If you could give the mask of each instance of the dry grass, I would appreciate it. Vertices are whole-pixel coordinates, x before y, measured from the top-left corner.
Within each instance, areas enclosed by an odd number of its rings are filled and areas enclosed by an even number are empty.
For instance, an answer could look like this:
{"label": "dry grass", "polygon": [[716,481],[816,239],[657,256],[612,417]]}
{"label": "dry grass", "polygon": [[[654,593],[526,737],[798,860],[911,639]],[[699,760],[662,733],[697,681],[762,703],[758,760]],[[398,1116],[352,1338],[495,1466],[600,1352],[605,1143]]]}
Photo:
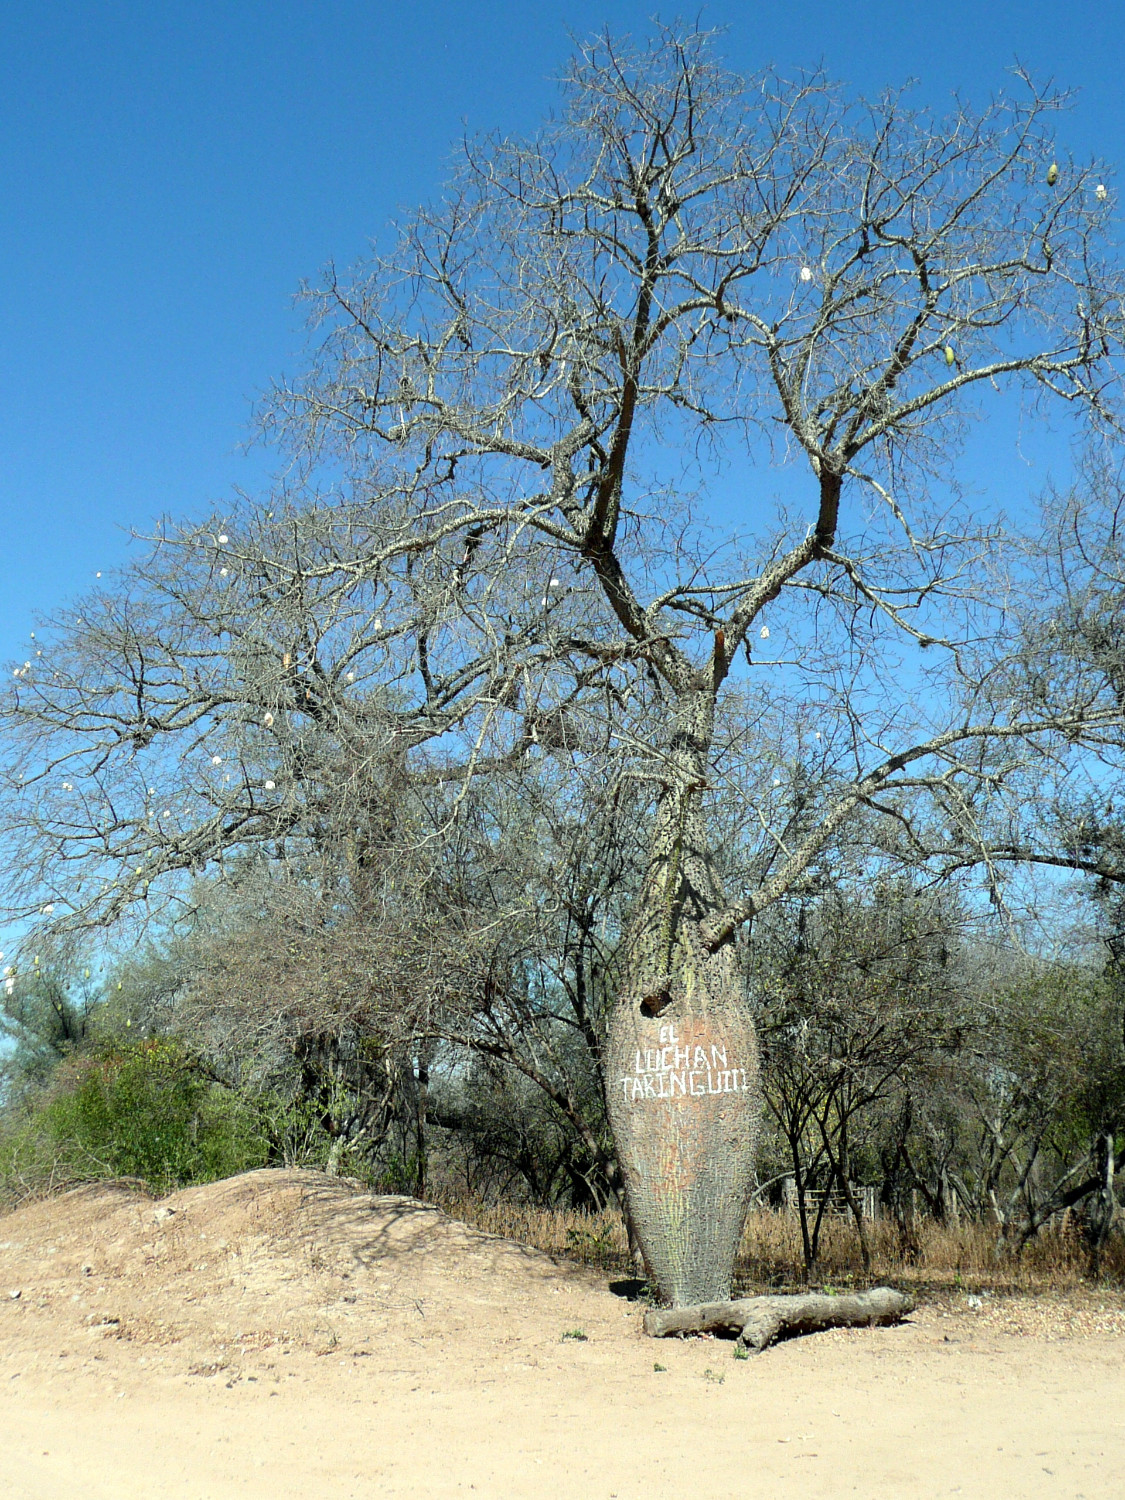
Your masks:
{"label": "dry grass", "polygon": [[440,1197],[439,1206],[449,1215],[484,1231],[519,1241],[551,1254],[627,1275],[632,1273],[623,1218],[616,1210],[597,1214],[561,1209],[545,1209],[507,1201],[484,1203],[470,1198]]}
{"label": "dry grass", "polygon": [[[1088,1284],[1088,1253],[1073,1222],[1046,1228],[1018,1257],[998,1245],[997,1227],[974,1222],[951,1227],[929,1218],[917,1221],[912,1244],[905,1244],[894,1222],[883,1219],[867,1226],[873,1264],[869,1273],[863,1273],[858,1237],[850,1220],[832,1215],[822,1228],[817,1280],[826,1281],[885,1280],[954,1288],[1024,1291],[1071,1288]],[[795,1215],[764,1210],[752,1214],[746,1226],[738,1271],[747,1284],[788,1285],[801,1279],[802,1258],[799,1222]],[[1102,1275],[1108,1281],[1125,1282],[1125,1245],[1119,1235],[1103,1257]]]}
{"label": "dry grass", "polygon": [[[953,1228],[927,1218],[918,1222],[912,1246],[905,1246],[895,1224],[884,1219],[868,1226],[873,1262],[870,1273],[863,1272],[858,1238],[851,1220],[833,1216],[822,1227],[819,1265],[814,1280],[822,1284],[873,1283],[886,1280],[937,1288],[1032,1292],[1089,1286],[1086,1249],[1072,1223],[1049,1227],[1018,1257],[998,1250],[995,1226],[969,1223]],[[563,1210],[548,1210],[510,1202],[486,1203],[452,1197],[440,1205],[448,1214],[488,1232],[514,1239],[554,1254],[628,1276],[632,1270],[622,1218],[615,1210],[594,1214]],[[750,1214],[735,1275],[739,1289],[798,1286],[802,1283],[801,1227],[795,1215],[763,1209]],[[1117,1235],[1103,1257],[1102,1280],[1125,1285],[1125,1239]]]}

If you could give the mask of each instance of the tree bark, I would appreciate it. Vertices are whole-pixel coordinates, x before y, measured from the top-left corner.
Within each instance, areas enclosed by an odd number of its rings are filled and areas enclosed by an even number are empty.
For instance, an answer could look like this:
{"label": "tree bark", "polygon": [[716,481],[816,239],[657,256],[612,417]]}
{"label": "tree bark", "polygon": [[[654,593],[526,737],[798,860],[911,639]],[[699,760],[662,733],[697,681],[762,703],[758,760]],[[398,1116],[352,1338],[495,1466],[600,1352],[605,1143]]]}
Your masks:
{"label": "tree bark", "polygon": [[753,1182],[754,1153],[761,1110],[757,1040],[736,955],[729,941],[713,952],[704,935],[705,922],[724,907],[724,898],[710,855],[702,805],[713,726],[714,694],[710,680],[682,693],[666,761],[668,779],[658,809],[649,864],[626,944],[621,988],[608,1028],[605,1075],[609,1115],[625,1185],[629,1220],[641,1245],[648,1281],[659,1298],[676,1306],[728,1296]]}
{"label": "tree bark", "polygon": [[885,1286],[859,1294],[840,1296],[815,1293],[767,1296],[668,1309],[650,1309],[644,1316],[644,1331],[654,1338],[689,1332],[735,1332],[740,1346],[758,1354],[780,1336],[811,1333],[835,1327],[894,1325],[915,1309],[914,1298]]}
{"label": "tree bark", "polygon": [[415,1196],[421,1200],[425,1199],[427,1188],[427,1112],[430,1076],[427,1057],[420,1051],[417,1057],[415,1099],[415,1139],[416,1143]]}

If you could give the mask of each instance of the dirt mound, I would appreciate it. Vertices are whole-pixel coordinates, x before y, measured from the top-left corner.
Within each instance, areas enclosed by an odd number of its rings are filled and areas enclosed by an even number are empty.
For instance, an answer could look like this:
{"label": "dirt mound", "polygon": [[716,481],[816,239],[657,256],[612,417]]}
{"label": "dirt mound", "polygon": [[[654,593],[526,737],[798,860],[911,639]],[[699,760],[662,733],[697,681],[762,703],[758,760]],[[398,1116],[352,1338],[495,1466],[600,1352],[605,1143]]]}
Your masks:
{"label": "dirt mound", "polygon": [[446,1277],[461,1281],[484,1277],[537,1282],[563,1274],[578,1274],[575,1267],[516,1242],[482,1232],[448,1217],[436,1207],[405,1196],[367,1194],[323,1173],[303,1170],[275,1171],[264,1170],[173,1194],[155,1207],[154,1218],[180,1217],[178,1227],[203,1224],[213,1240],[227,1247],[254,1239],[273,1246],[273,1253],[341,1275],[381,1274],[389,1264],[406,1257],[414,1274]]}
{"label": "dirt mound", "polygon": [[325,1174],[304,1170],[263,1170],[154,1199],[139,1184],[119,1183],[90,1186],[19,1209],[0,1220],[0,1290],[23,1311],[149,1343],[195,1344],[204,1360],[227,1353],[232,1341],[243,1349],[283,1343],[321,1348],[379,1337],[393,1323],[427,1324],[446,1333],[483,1314],[509,1321],[531,1311],[534,1297],[568,1284],[596,1292],[590,1274],[520,1244],[479,1232],[414,1199],[364,1194]]}

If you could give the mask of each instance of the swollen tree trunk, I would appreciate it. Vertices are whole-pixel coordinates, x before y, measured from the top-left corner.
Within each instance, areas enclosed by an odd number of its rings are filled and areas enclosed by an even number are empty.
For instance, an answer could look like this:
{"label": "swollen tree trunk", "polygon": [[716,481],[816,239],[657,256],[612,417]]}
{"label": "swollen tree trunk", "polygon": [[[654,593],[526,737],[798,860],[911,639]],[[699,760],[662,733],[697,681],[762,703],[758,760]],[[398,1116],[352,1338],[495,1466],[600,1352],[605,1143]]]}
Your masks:
{"label": "swollen tree trunk", "polygon": [[706,688],[682,696],[669,758],[669,778],[660,801],[648,869],[625,948],[623,981],[609,1026],[605,1057],[608,1111],[624,1179],[629,1218],[643,1254],[649,1280],[660,1299],[675,1306],[727,1299],[752,1187],[754,1152],[761,1112],[757,1040],[732,944],[710,951],[703,935],[704,923],[726,906],[709,854],[701,807],[713,721],[714,692]]}

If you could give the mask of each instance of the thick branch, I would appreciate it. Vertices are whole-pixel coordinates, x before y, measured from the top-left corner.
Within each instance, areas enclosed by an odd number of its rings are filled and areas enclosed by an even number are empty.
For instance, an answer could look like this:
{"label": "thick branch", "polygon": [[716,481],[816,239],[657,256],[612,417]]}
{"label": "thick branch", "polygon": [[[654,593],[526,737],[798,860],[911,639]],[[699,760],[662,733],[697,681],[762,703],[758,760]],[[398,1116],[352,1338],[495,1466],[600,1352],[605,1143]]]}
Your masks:
{"label": "thick branch", "polygon": [[817,1332],[836,1327],[886,1326],[898,1323],[916,1308],[914,1298],[886,1286],[846,1297],[812,1293],[789,1296],[776,1295],[670,1309],[649,1309],[644,1316],[644,1331],[654,1338],[693,1332],[719,1332],[736,1333],[739,1347],[759,1353],[780,1337]]}

